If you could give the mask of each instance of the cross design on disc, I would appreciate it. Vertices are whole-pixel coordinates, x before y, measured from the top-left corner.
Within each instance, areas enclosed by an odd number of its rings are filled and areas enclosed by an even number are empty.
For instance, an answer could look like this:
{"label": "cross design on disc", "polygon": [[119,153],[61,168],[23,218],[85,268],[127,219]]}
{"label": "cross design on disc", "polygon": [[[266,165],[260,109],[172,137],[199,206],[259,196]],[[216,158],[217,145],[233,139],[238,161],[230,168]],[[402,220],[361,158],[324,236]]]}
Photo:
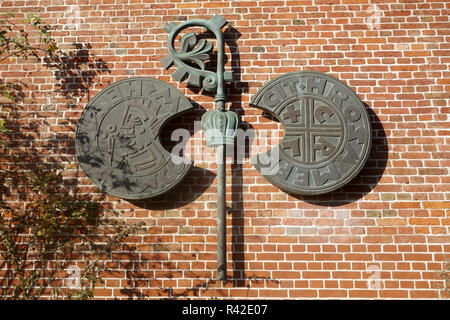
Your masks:
{"label": "cross design on disc", "polygon": [[321,72],[306,70],[284,74],[271,80],[259,90],[252,99],[250,105],[261,109],[274,115],[284,126],[284,138],[279,145],[254,157],[255,168],[269,181],[280,188],[293,194],[308,195],[317,195],[331,192],[338,189],[349,182],[360,172],[368,158],[371,147],[371,129],[369,116],[364,104],[352,89],[338,79]]}
{"label": "cross design on disc", "polygon": [[312,95],[302,95],[293,97],[278,107],[277,112],[283,121],[285,132],[285,136],[282,143],[282,152],[286,152],[290,156],[300,163],[306,165],[313,165],[322,163],[332,158],[337,153],[343,142],[344,130],[341,112],[333,105],[326,100],[320,97]]}

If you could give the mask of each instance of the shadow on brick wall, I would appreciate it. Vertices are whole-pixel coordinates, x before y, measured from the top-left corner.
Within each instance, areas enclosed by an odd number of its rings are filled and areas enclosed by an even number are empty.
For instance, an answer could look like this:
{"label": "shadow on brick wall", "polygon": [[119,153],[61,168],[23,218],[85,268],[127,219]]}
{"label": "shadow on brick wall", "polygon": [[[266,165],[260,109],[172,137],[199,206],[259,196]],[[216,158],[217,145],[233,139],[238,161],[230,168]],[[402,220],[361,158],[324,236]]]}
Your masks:
{"label": "shadow on brick wall", "polygon": [[[68,116],[64,119],[54,119],[72,106],[75,101],[74,98],[89,98],[91,89],[97,77],[102,74],[110,72],[105,61],[93,54],[91,45],[87,43],[74,42],[69,49],[65,50],[58,49],[54,54],[43,58],[44,65],[51,70],[56,81],[54,90],[48,98],[56,98],[54,103],[49,99],[46,104],[40,104],[34,100],[36,96],[31,91],[31,99],[27,100],[27,104],[17,104],[17,102],[24,102],[24,89],[28,88],[27,83],[19,80],[13,87],[14,99],[9,103],[2,103],[2,111],[9,113],[5,126],[13,132],[7,136],[7,147],[12,155],[33,159],[34,163],[48,170],[64,170],[64,163],[73,162],[75,153],[75,140],[73,136],[74,126],[78,119],[77,115]],[[64,178],[63,182],[66,187],[77,187],[78,177]],[[55,92],[63,97],[65,101],[58,100]],[[61,103],[67,106],[57,105]]]}
{"label": "shadow on brick wall", "polygon": [[[249,148],[252,144],[252,140],[245,143],[244,154],[240,154],[237,143],[235,143],[233,155],[235,156],[232,162],[231,169],[232,173],[231,194],[231,207],[227,207],[227,213],[231,215],[232,233],[231,254],[233,270],[232,268],[232,274],[227,277],[234,279],[234,287],[241,287],[245,285],[246,275],[245,264],[246,266],[245,257],[244,213],[243,198],[243,171],[242,164],[244,159],[249,158],[250,153]],[[228,87],[228,94],[231,105],[230,109],[237,113],[240,119],[239,127],[245,131],[253,128],[250,123],[242,121],[242,117],[244,114],[244,110],[242,100],[242,95],[250,90],[247,82],[242,82],[241,75],[241,65],[239,48],[237,41],[241,36],[240,32],[231,26],[229,26],[224,34],[225,41],[229,48],[231,53],[231,65],[233,73],[233,81],[232,85]]]}
{"label": "shadow on brick wall", "polygon": [[94,84],[94,80],[101,74],[110,72],[106,62],[92,53],[92,46],[88,43],[73,42],[71,50],[64,51],[59,52],[53,56],[44,59],[44,64],[50,69],[54,69],[54,77],[58,80],[56,92],[60,94],[67,99],[73,99],[79,97],[86,97],[89,102],[90,98],[90,90]]}
{"label": "shadow on brick wall", "polygon": [[[187,176],[176,186],[172,189],[161,195],[150,199],[138,200],[126,200],[130,203],[140,208],[148,210],[156,210],[158,211],[175,209],[186,206],[192,203],[205,193],[212,183],[216,176],[213,172],[197,166],[193,166]],[[200,185],[198,181],[202,181]]]}

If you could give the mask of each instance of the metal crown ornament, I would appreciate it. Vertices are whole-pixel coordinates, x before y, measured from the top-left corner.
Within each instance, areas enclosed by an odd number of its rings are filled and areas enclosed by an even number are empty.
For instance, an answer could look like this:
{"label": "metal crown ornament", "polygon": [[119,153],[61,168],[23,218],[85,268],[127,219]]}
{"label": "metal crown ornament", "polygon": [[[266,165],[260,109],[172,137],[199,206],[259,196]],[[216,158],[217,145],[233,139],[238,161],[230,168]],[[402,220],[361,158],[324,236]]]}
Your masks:
{"label": "metal crown ornament", "polygon": [[206,145],[209,147],[215,147],[219,145],[233,145],[235,133],[239,123],[238,115],[235,112],[229,111],[212,110],[205,113],[202,118],[202,128],[205,133]]}

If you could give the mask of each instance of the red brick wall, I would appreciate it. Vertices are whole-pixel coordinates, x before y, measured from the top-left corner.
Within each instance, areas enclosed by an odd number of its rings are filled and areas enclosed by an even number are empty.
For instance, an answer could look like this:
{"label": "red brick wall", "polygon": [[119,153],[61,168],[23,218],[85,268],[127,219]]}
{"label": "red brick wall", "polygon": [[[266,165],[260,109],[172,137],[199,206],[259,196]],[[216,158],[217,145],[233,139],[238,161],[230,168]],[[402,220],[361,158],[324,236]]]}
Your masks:
{"label": "red brick wall", "polygon": [[[64,0],[2,1],[1,12],[24,12],[38,7],[45,21],[56,27],[54,34],[60,47],[68,50],[78,43],[79,69],[75,72],[20,60],[7,61],[0,65],[0,78],[9,81],[22,80],[24,100],[18,104],[22,137],[45,155],[62,163],[67,184],[80,193],[89,193],[104,204],[110,214],[125,219],[127,223],[145,221],[146,232],[129,238],[122,251],[116,251],[102,276],[106,279],[106,286],[95,291],[95,298],[160,297],[219,298],[445,298],[444,281],[437,276],[450,257],[449,214],[450,131],[448,122],[450,91],[450,3],[445,1],[372,1],[348,0],[230,1]],[[147,201],[127,201],[111,196],[104,197],[77,165],[74,148],[75,126],[87,102],[109,83],[134,76],[149,76],[171,83],[198,104],[194,113],[174,121],[170,128],[184,127],[191,130],[191,136],[201,139],[193,124],[207,110],[214,108],[213,97],[180,85],[169,76],[173,70],[165,71],[159,61],[166,53],[167,34],[163,28],[169,22],[200,18],[209,19],[217,13],[225,17],[232,28],[226,29],[228,61],[225,69],[234,71],[236,80],[229,90],[232,108],[240,114],[245,128],[281,130],[280,124],[248,105],[255,92],[267,81],[286,72],[302,70],[317,70],[333,75],[349,85],[368,106],[373,130],[373,146],[367,165],[352,182],[332,194],[313,197],[291,196],[273,186],[260,176],[247,159],[242,165],[229,164],[227,205],[230,209],[227,218],[228,268],[229,282],[216,282],[216,195],[215,164],[199,161],[184,182],[166,195]],[[70,6],[77,3],[80,9],[79,21]],[[379,25],[375,8],[381,10]]]}

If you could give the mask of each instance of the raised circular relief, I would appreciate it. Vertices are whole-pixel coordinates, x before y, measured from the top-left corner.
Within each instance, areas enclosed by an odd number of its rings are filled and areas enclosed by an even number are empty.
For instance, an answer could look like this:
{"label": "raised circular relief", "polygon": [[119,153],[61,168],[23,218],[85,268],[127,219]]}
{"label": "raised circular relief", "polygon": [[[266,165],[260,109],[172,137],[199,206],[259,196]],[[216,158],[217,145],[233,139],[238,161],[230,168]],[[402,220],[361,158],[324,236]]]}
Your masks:
{"label": "raised circular relief", "polygon": [[132,78],[115,82],[98,93],[88,104],[84,110],[77,125],[76,138],[76,151],[80,165],[92,182],[105,192],[127,199],[147,199],[161,194],[172,188],[181,181],[190,169],[192,162],[172,156],[160,143],[160,131],[164,124],[177,115],[193,110],[193,106],[185,96],[172,86],[162,81],[150,78]]}
{"label": "raised circular relief", "polygon": [[284,126],[284,137],[280,145],[264,154],[258,155],[252,162],[260,173],[269,181],[282,189],[295,194],[308,195],[328,193],[341,187],[347,183],[357,175],[363,167],[369,155],[371,144],[371,128],[368,114],[363,103],[349,87],[337,79],[324,73],[313,71],[301,71],[286,74],[271,80],[257,92],[250,105],[267,111],[275,116]]}

